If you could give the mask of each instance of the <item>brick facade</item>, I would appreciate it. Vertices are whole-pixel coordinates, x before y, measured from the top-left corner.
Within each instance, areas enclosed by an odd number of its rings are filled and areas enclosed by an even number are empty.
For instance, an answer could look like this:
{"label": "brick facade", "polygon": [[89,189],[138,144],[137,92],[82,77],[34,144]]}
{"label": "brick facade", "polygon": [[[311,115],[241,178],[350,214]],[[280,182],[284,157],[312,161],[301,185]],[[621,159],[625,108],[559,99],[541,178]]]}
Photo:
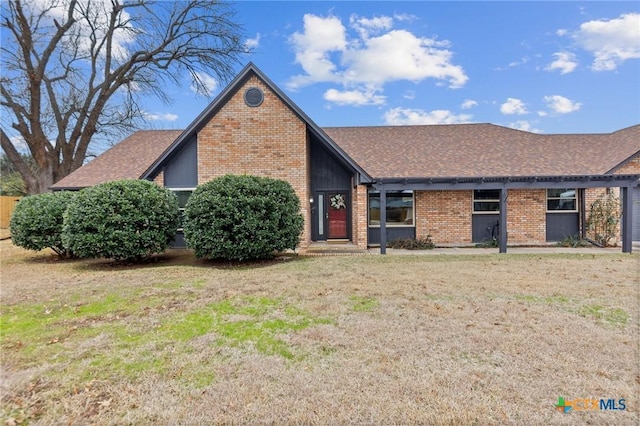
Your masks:
{"label": "brick facade", "polygon": [[164,172],[162,171],[160,171],[156,176],[153,181],[155,183],[160,186],[164,186]]}
{"label": "brick facade", "polygon": [[363,249],[367,247],[368,241],[368,191],[366,186],[362,185],[358,185],[352,192],[352,240],[358,247]]}
{"label": "brick facade", "polygon": [[544,243],[546,240],[546,189],[529,190],[525,189],[512,189],[508,191],[507,212],[507,218],[508,242],[517,244],[538,243]]}
{"label": "brick facade", "polygon": [[459,190],[461,191],[419,191],[415,192],[416,238],[424,238],[429,235],[436,244],[464,243],[471,243],[472,191]]}
{"label": "brick facade", "polygon": [[[430,235],[435,244],[471,244],[472,238],[473,190],[459,190],[457,191],[416,191],[415,196],[416,222],[416,238],[423,238]],[[546,239],[546,190],[542,189],[533,190],[513,189],[508,191],[508,235],[509,243],[523,244],[544,243]]]}
{"label": "brick facade", "polygon": [[[301,211],[305,219],[305,226],[301,239],[301,245],[305,246],[310,243],[311,227],[309,201],[309,153],[306,124],[259,79],[253,76],[246,82],[198,133],[198,185],[227,174],[248,174],[285,180],[291,184],[301,201]],[[264,102],[258,107],[248,107],[244,101],[244,92],[251,87],[258,87],[264,92]]]}

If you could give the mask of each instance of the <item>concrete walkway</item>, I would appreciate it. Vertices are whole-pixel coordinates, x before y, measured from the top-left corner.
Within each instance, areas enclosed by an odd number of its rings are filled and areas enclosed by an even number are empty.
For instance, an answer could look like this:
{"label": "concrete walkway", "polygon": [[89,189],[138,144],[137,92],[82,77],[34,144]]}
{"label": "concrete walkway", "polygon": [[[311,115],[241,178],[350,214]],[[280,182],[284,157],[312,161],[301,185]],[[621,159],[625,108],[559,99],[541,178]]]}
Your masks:
{"label": "concrete walkway", "polygon": [[[571,254],[618,254],[622,253],[621,248],[578,247],[578,248],[551,246],[542,246],[538,247],[507,247],[507,254],[558,254],[562,253]],[[446,248],[437,248],[430,250],[407,250],[387,249],[387,255],[469,255],[500,254],[498,248],[448,247]],[[367,250],[372,254],[380,254],[379,248],[371,248]],[[640,247],[634,248],[634,252],[640,252]]]}
{"label": "concrete walkway", "polygon": [[[563,247],[555,245],[546,245],[542,246],[527,247],[513,246],[507,248],[507,254],[618,254],[622,253],[621,247],[606,248],[590,247]],[[361,255],[380,255],[380,249],[376,247],[372,247],[367,249],[360,249],[351,243],[343,244],[313,243],[308,247],[297,252],[304,256],[338,256]],[[499,254],[499,248],[454,247],[439,247],[429,250],[404,250],[387,248],[387,255],[482,255]],[[640,242],[633,242],[633,253],[640,253]]]}

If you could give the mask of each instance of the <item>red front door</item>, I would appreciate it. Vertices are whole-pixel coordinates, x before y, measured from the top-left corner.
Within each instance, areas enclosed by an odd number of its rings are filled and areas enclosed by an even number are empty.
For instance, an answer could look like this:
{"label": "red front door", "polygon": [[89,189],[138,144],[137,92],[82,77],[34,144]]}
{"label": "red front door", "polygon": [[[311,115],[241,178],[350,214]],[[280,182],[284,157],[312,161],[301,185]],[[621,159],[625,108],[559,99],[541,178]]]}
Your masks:
{"label": "red front door", "polygon": [[335,192],[337,193],[328,193],[328,239],[344,239],[348,238],[347,224],[348,225],[347,215],[348,201],[347,193]]}

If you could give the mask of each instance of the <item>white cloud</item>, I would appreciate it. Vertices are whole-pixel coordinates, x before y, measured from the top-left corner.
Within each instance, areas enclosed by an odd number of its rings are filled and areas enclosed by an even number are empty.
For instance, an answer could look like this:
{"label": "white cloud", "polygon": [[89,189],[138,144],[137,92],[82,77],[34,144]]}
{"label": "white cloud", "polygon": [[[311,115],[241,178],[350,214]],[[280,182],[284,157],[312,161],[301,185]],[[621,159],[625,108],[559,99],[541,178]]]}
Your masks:
{"label": "white cloud", "polygon": [[370,91],[381,93],[388,82],[404,80],[416,82],[429,78],[447,82],[450,88],[458,88],[464,86],[468,79],[462,67],[453,64],[448,42],[417,36],[410,32],[402,29],[393,29],[393,24],[411,18],[404,16],[380,16],[369,18],[351,15],[348,29],[337,16],[324,17],[306,13],[303,19],[303,31],[294,33],[289,39],[295,54],[295,61],[302,66],[304,74],[294,76],[287,82],[287,87],[292,90],[315,83],[334,83],[342,86],[343,92],[336,89],[331,93],[332,99],[343,100],[347,92],[369,93]]}
{"label": "white cloud", "polygon": [[582,105],[581,103],[575,102],[565,97],[558,95],[554,95],[552,96],[545,96],[544,100],[547,104],[547,105],[553,112],[561,114],[565,114],[573,112],[578,111]]}
{"label": "white cloud", "polygon": [[448,43],[417,37],[413,34],[405,30],[393,30],[380,36],[367,39],[362,49],[349,49],[342,55],[342,61],[347,67],[343,75],[344,81],[349,82],[377,84],[382,85],[390,81],[407,80],[417,82],[427,78],[434,78],[440,80],[447,80],[451,88],[463,87],[468,79],[461,67],[451,64],[452,52],[445,48]]}
{"label": "white cloud", "polygon": [[374,90],[366,91],[352,90],[340,91],[332,88],[326,91],[323,96],[325,100],[341,105],[352,105],[356,106],[373,105],[381,105],[385,103],[386,97],[380,95],[376,95]]}
{"label": "white cloud", "polygon": [[416,95],[415,91],[411,90],[407,90],[403,96],[403,98],[410,100],[415,99]]}
{"label": "white cloud", "polygon": [[179,117],[178,115],[171,113],[144,113],[144,115],[148,120],[155,121],[165,121],[172,122],[178,119]]}
{"label": "white cloud", "polygon": [[261,34],[257,33],[255,38],[250,38],[245,41],[245,47],[248,49],[254,49],[258,47],[261,38]]}
{"label": "white cloud", "polygon": [[403,22],[401,21],[413,22],[419,19],[420,18],[416,15],[404,13],[397,13],[395,14],[394,15],[394,19],[398,21]]}
{"label": "white cloud", "polygon": [[473,107],[478,105],[478,102],[474,100],[469,99],[465,99],[467,100],[464,100],[461,106],[462,109],[469,109]]}
{"label": "white cloud", "polygon": [[532,127],[531,123],[525,120],[519,120],[515,122],[513,122],[508,124],[508,127],[518,130],[526,131],[529,132],[538,133],[542,132],[540,130]]}
{"label": "white cloud", "polygon": [[520,99],[512,98],[508,98],[505,103],[500,106],[500,110],[503,114],[508,115],[512,115],[514,114],[519,115],[523,115],[528,113],[525,105]]}
{"label": "white cloud", "polygon": [[383,16],[371,18],[360,17],[356,15],[352,15],[350,18],[351,27],[357,31],[362,39],[368,39],[371,33],[378,34],[393,27],[393,18],[387,16]]}
{"label": "white cloud", "polygon": [[343,52],[346,48],[346,30],[339,18],[331,16],[324,18],[310,14],[305,14],[303,18],[304,29],[302,33],[297,32],[292,35],[290,40],[293,45],[297,62],[301,65],[306,74],[293,77],[289,83],[290,88],[296,88],[316,82],[330,82],[340,80],[336,74],[336,66],[330,58],[330,52]]}
{"label": "white cloud", "polygon": [[529,61],[529,57],[525,57],[527,56],[523,57],[519,60],[518,61],[514,61],[508,64],[509,67],[514,67],[525,64]]}
{"label": "white cloud", "polygon": [[575,54],[568,52],[557,52],[552,55],[557,58],[544,69],[548,71],[560,70],[560,74],[565,74],[573,72],[578,65]]}
{"label": "white cloud", "polygon": [[626,60],[640,58],[640,13],[630,13],[611,20],[593,20],[581,24],[579,29],[573,36],[577,44],[594,55],[592,69],[598,71],[609,71],[614,70]]}
{"label": "white cloud", "polygon": [[193,81],[190,88],[194,93],[201,94],[207,96],[211,96],[218,86],[218,81],[212,76],[201,72],[197,72],[195,76],[196,81]]}
{"label": "white cloud", "polygon": [[418,125],[441,124],[451,124],[466,123],[470,122],[472,115],[460,114],[462,115],[456,115],[447,110],[434,110],[429,112],[419,109],[394,108],[387,111],[383,117],[386,125]]}
{"label": "white cloud", "polygon": [[568,33],[569,32],[565,29],[559,29],[556,31],[556,35],[561,36],[561,37],[567,35]]}

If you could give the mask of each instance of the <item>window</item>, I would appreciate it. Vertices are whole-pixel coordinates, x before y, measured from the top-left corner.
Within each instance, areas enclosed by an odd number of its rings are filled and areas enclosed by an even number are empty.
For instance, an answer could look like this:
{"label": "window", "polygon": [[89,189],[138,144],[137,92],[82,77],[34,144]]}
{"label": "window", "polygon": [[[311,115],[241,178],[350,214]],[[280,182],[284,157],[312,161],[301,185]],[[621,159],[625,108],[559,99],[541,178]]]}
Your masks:
{"label": "window", "polygon": [[547,211],[551,212],[566,211],[577,211],[577,198],[575,189],[565,188],[557,188],[555,189],[547,189]]}
{"label": "window", "polygon": [[474,190],[473,197],[473,213],[488,214],[499,213],[500,203],[500,190]]}
{"label": "window", "polygon": [[177,230],[181,232],[183,227],[184,213],[185,207],[187,202],[193,191],[193,189],[175,189],[167,188],[170,190],[176,195],[180,212],[179,225]]}
{"label": "window", "polygon": [[[386,226],[414,226],[414,200],[412,191],[405,191],[401,192],[390,192],[386,194]],[[380,226],[380,195],[378,191],[369,193],[369,226]]]}

